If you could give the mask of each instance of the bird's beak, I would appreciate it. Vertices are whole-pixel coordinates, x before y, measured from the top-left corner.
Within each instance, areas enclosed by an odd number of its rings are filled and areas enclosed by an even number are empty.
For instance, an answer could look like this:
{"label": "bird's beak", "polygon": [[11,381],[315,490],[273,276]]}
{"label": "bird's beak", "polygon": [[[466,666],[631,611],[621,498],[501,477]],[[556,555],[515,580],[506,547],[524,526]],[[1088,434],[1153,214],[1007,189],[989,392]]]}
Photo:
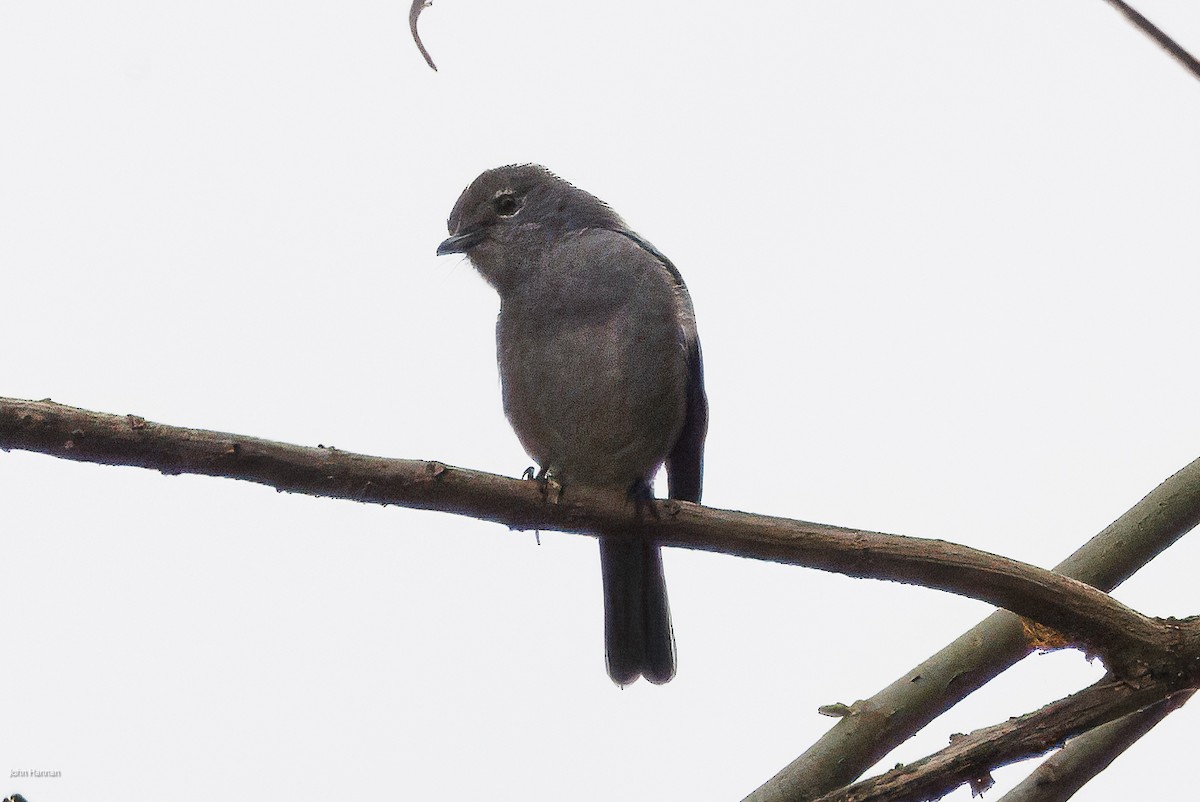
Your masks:
{"label": "bird's beak", "polygon": [[486,236],[484,230],[478,229],[452,235],[442,242],[437,248],[436,255],[446,255],[456,253],[464,253],[484,240]]}

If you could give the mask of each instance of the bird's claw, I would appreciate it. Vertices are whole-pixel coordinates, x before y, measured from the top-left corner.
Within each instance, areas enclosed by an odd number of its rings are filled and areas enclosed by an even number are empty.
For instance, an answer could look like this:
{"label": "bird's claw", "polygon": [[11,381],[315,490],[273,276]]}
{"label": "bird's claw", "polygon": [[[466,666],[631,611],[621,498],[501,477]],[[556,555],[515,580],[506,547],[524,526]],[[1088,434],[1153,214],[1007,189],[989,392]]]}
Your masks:
{"label": "bird's claw", "polygon": [[552,471],[546,467],[536,471],[534,467],[530,466],[526,468],[522,475],[522,479],[535,481],[539,483],[542,496],[544,500],[551,504],[557,504],[562,494],[562,485],[555,479]]}
{"label": "bird's claw", "polygon": [[647,512],[652,519],[658,520],[660,516],[650,483],[643,479],[638,479],[630,486],[627,493],[627,498],[634,504],[635,517],[641,520]]}

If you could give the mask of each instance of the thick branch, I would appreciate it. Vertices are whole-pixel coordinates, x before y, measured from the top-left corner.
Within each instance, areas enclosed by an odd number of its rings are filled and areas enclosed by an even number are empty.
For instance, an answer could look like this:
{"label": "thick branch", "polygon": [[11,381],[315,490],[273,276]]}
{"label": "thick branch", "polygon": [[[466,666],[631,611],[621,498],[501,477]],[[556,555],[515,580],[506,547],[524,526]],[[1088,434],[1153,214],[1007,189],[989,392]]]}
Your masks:
{"label": "thick branch", "polygon": [[[797,802],[814,799],[854,780],[915,733],[1030,652],[1019,617],[999,610],[865,701],[855,702],[853,709],[811,747],[747,798],[747,802]],[[1175,473],[1053,570],[1105,590],[1111,590],[1200,523],[1200,458]]]}
{"label": "thick branch", "polygon": [[[629,531],[633,512],[621,493],[575,485],[549,499],[544,485],[428,462],[371,457],[328,448],[310,448],[230,434],[153,424],[137,417],[94,413],[50,402],[0,399],[0,448],[19,448],[75,460],[153,468],[166,473],[193,473],[254,481],[283,491],[452,512],[503,523],[511,527],[599,533]],[[1067,634],[1106,657],[1107,664],[1123,676],[1135,676],[1160,665],[1182,626],[1145,617],[1090,586],[1048,571],[960,545],[710,508],[679,501],[664,501],[656,514],[634,523],[661,543],[806,566],[866,578],[885,579],[937,588],[1004,607]]]}
{"label": "thick branch", "polygon": [[896,802],[937,799],[964,783],[974,783],[984,787],[989,784],[988,769],[1042,754],[1060,745],[1069,738],[1165,699],[1172,693],[1173,687],[1167,683],[1154,682],[1138,687],[1108,678],[1084,690],[1027,715],[951,739],[949,747],[929,757],[821,797],[819,802]]}

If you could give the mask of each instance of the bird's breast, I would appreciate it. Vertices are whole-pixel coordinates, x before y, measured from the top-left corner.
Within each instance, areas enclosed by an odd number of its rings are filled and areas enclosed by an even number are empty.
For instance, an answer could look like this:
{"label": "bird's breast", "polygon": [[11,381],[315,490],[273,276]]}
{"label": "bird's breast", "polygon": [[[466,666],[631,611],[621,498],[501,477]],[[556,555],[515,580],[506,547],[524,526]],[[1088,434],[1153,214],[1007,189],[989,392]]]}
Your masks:
{"label": "bird's breast", "polygon": [[602,315],[595,308],[574,316],[559,308],[544,308],[538,313],[502,309],[498,327],[498,354],[505,410],[522,444],[540,466],[553,468],[561,477],[592,483],[625,486],[655,470],[670,450],[682,425],[685,401],[686,362],[680,334],[670,315],[643,308],[635,303],[615,306]]}

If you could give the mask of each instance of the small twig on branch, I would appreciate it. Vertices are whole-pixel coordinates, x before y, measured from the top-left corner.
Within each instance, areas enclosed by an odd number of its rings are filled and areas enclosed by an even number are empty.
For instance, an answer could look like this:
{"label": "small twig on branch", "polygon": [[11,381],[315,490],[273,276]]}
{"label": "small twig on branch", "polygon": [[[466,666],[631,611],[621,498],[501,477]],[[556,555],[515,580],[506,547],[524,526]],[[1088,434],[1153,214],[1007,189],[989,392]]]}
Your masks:
{"label": "small twig on branch", "polygon": [[1137,11],[1122,0],[1105,0],[1116,9],[1172,56],[1195,77],[1200,79],[1200,62],[1164,32]]}

